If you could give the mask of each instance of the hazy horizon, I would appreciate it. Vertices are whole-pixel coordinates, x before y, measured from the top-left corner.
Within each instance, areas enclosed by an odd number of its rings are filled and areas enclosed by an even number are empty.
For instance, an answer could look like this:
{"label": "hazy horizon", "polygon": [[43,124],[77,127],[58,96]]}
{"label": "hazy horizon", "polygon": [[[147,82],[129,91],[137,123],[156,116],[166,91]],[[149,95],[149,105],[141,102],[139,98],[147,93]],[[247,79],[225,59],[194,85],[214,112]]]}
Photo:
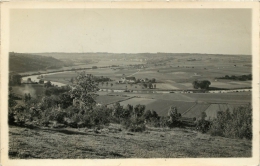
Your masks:
{"label": "hazy horizon", "polygon": [[251,25],[251,9],[12,9],[10,15],[10,52],[29,53],[110,53],[118,54],[161,53],[213,54],[236,55],[251,55],[252,32]]}
{"label": "hazy horizon", "polygon": [[[251,56],[251,54],[220,54],[214,53],[216,54],[212,53],[213,54],[207,53],[185,53],[169,52],[159,52],[151,53],[147,52],[133,53],[121,53],[105,52],[15,52],[13,53],[29,54],[49,54],[53,53],[64,54],[130,54],[128,55],[135,54],[160,54],[158,53],[165,54],[195,54],[204,55],[202,54],[207,55],[232,55],[247,56]],[[12,51],[8,53],[14,52]]]}

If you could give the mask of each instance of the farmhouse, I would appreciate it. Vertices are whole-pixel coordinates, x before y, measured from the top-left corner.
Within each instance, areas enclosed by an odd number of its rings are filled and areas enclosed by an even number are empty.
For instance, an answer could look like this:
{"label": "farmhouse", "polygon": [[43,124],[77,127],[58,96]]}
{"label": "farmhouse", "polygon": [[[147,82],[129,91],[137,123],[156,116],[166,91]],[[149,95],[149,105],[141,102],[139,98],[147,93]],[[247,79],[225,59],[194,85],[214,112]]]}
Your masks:
{"label": "farmhouse", "polygon": [[121,83],[135,83],[136,82],[136,78],[134,77],[122,77],[124,78],[120,78],[122,79],[117,82]]}

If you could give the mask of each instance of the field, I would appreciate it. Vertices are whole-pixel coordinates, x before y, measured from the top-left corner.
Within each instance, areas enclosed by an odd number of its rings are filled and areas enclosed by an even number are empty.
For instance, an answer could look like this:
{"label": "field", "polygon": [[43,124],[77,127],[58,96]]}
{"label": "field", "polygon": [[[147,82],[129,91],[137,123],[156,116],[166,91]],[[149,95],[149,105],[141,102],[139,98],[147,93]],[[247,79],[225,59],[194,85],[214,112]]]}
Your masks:
{"label": "field", "polygon": [[[101,67],[102,66],[118,65],[121,67],[117,69],[113,68],[104,68],[90,69],[84,70],[88,73],[97,76],[103,76],[111,78],[113,81],[109,82],[110,85],[112,82],[113,86],[101,86],[100,84],[100,88],[117,89],[126,89],[125,84],[115,84],[123,77],[128,76],[132,76],[138,79],[143,79],[147,78],[149,79],[156,78],[156,90],[182,90],[193,89],[192,84],[193,80],[209,80],[211,83],[210,87],[215,88],[229,89],[242,88],[248,88],[252,86],[250,81],[236,81],[232,80],[216,79],[218,77],[223,77],[226,75],[237,75],[250,74],[252,69],[251,64],[251,57],[239,56],[204,55],[193,55],[179,56],[175,55],[177,56],[169,60],[165,60],[162,64],[154,62],[145,64],[142,62],[124,61],[120,60],[116,61],[99,61],[95,66]],[[54,74],[45,76],[45,80],[55,81],[56,82],[69,83],[70,79],[77,75],[77,71],[71,72],[67,72]],[[134,90],[142,90],[141,86],[137,85],[129,86],[128,84],[127,88]],[[137,64],[144,64],[144,68],[136,68],[131,66]],[[89,65],[84,65],[91,68],[94,64]],[[190,61],[190,59],[195,59],[195,61]],[[78,68],[82,68],[84,66],[78,66]]]}
{"label": "field", "polygon": [[105,95],[101,95],[97,97],[96,102],[98,103],[107,105],[108,104],[119,102],[126,100],[127,100],[132,97],[117,96]]}
{"label": "field", "polygon": [[248,157],[252,156],[251,151],[252,143],[248,140],[223,138],[224,137],[214,137],[204,134],[186,129],[180,129],[176,128],[169,130],[170,129],[154,128],[149,128],[143,133],[132,133],[127,131],[119,125],[110,124],[109,126],[99,131],[99,134],[93,132],[93,130],[77,129],[66,128],[62,129],[46,128],[35,128],[27,127],[23,128],[11,126],[9,128],[9,156],[12,160],[17,158],[22,159],[38,158],[45,159],[49,158],[56,159],[94,159],[117,158],[179,158],[188,157],[192,158],[203,157]]}

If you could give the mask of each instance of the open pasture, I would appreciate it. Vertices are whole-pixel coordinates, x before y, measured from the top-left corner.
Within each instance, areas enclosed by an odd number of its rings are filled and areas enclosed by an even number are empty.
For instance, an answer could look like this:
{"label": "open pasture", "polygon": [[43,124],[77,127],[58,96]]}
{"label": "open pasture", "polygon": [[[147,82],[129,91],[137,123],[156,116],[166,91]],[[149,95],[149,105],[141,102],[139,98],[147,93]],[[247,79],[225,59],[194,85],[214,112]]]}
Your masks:
{"label": "open pasture", "polygon": [[157,112],[159,116],[167,116],[169,108],[172,106],[177,107],[178,111],[178,113],[182,113],[189,109],[190,108],[196,103],[192,102],[185,102],[181,101],[163,100],[159,99],[141,98],[131,98],[131,99],[120,102],[121,105],[125,106],[128,104],[132,105],[134,106],[139,104],[144,105],[146,106],[146,110],[153,110]]}
{"label": "open pasture", "polygon": [[119,96],[105,95],[101,95],[96,98],[96,102],[102,104],[109,104],[118,102],[126,100],[132,97]]}
{"label": "open pasture", "polygon": [[159,114],[157,115],[163,116],[167,116],[169,108],[172,106],[177,107],[178,113],[182,113],[181,114],[190,108],[194,105],[196,104],[193,102],[174,101],[168,100],[156,100],[156,101],[147,105],[146,104],[146,109],[149,110],[154,110]]}
{"label": "open pasture", "polygon": [[194,99],[201,102],[218,103],[247,103],[252,102],[251,95],[251,93],[249,92],[241,92],[237,93],[233,92],[235,93],[213,93],[215,94],[209,93],[196,93],[182,94],[186,96]]}
{"label": "open pasture", "polygon": [[156,101],[155,99],[143,98],[131,98],[131,99],[120,102],[120,105],[125,106],[129,104],[134,106],[139,104],[143,105],[147,105],[146,106]]}
{"label": "open pasture", "polygon": [[194,118],[194,117],[197,118],[201,116],[201,113],[205,111],[210,105],[211,104],[197,104],[194,106],[189,110],[182,114],[183,117]]}
{"label": "open pasture", "polygon": [[[143,98],[158,99],[165,99],[175,101],[187,101],[185,102],[195,101],[195,99],[189,97],[183,94],[179,93],[162,93],[164,94],[158,93],[123,93],[125,95],[133,97],[136,96]],[[114,94],[120,94],[118,95],[123,94],[121,93],[111,93]]]}

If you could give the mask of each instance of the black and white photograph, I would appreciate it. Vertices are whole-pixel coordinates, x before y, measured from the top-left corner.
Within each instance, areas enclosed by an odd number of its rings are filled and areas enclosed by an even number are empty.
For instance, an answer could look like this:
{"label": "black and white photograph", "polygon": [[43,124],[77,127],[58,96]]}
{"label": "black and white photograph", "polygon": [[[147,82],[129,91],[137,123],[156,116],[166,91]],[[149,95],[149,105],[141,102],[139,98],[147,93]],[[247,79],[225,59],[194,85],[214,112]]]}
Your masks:
{"label": "black and white photograph", "polygon": [[254,124],[259,125],[259,120],[257,108],[259,101],[258,95],[259,91],[255,86],[254,81],[259,81],[259,60],[253,56],[255,51],[254,44],[255,21],[254,16],[255,10],[250,3],[247,7],[215,7],[202,8],[148,7],[124,8],[115,2],[116,6],[106,7],[67,7],[56,8],[38,7],[32,8],[20,7],[8,8],[8,13],[3,14],[8,17],[8,28],[4,32],[8,33],[8,39],[1,41],[9,46],[3,49],[6,68],[2,68],[6,79],[0,89],[6,89],[6,97],[1,99],[1,116],[5,114],[7,137],[5,148],[8,153],[5,157],[11,161],[42,159],[150,159],[213,158],[254,159],[254,138],[258,138],[259,132],[253,130]]}

